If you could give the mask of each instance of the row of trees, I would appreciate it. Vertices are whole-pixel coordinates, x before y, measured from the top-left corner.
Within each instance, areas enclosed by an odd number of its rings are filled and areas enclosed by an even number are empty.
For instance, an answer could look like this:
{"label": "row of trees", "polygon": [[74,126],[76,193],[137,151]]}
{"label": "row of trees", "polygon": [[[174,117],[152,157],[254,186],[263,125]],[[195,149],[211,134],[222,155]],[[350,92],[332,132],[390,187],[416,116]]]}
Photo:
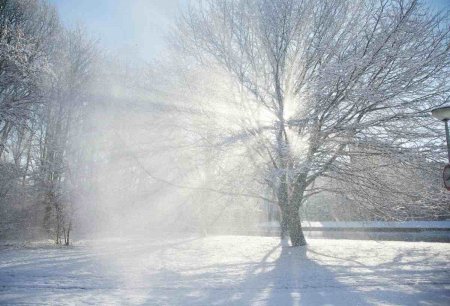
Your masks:
{"label": "row of trees", "polygon": [[[68,30],[61,25],[53,7],[39,0],[0,0],[0,210],[3,235],[5,227],[45,229],[57,243],[68,243],[73,225],[85,219],[90,226],[129,231],[210,230],[215,226],[248,226],[256,223],[263,203],[277,204],[283,237],[290,237],[293,246],[306,244],[300,221],[306,212],[320,214],[326,200],[341,205],[331,216],[338,219],[352,211],[346,218],[377,220],[424,218],[441,219],[448,217],[450,201],[439,180],[441,166],[446,157],[442,127],[429,116],[430,109],[450,102],[450,31],[448,15],[432,13],[417,0],[314,1],[310,0],[213,0],[193,2],[180,19],[172,35],[168,56],[147,67],[134,59],[124,64],[110,58],[97,59],[97,46],[79,30]],[[82,205],[91,207],[75,215]]]}
{"label": "row of trees", "polygon": [[84,187],[83,180],[89,170],[82,167],[83,148],[78,141],[86,131],[89,105],[89,83],[93,75],[93,68],[96,48],[93,42],[86,38],[80,29],[68,30],[61,25],[54,8],[44,1],[26,0],[0,0],[0,7],[0,199],[2,231],[5,235],[9,227],[17,232],[31,231],[33,227],[39,229],[43,228],[54,237],[56,244],[69,244],[70,234],[72,226],[73,204]]}

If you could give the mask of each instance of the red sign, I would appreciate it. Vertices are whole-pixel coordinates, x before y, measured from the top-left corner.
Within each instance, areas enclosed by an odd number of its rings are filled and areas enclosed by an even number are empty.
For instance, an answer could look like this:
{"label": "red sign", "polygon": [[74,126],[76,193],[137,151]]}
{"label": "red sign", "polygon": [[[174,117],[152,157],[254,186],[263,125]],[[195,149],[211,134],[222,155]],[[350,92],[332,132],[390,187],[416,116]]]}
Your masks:
{"label": "red sign", "polygon": [[444,168],[443,172],[443,176],[444,184],[446,188],[446,189],[450,191],[450,164],[447,164]]}

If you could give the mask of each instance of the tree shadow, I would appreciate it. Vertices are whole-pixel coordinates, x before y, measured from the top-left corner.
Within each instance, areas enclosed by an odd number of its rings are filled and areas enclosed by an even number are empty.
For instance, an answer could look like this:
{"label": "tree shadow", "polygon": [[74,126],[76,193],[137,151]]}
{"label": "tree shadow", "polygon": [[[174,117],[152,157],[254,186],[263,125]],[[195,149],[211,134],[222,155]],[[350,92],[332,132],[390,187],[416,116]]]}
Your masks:
{"label": "tree shadow", "polygon": [[[235,302],[235,305],[251,305],[255,304],[270,305],[333,305],[339,304],[348,305],[367,305],[363,297],[360,293],[336,280],[335,274],[324,266],[312,259],[308,258],[308,246],[294,248],[288,247],[281,248],[281,252],[276,261],[269,265],[262,263],[266,268],[266,272],[255,273],[251,270],[240,287],[249,289],[240,299]],[[336,301],[337,295],[343,299]],[[259,290],[250,290],[256,288]]]}
{"label": "tree shadow", "polygon": [[[413,283],[409,282],[401,283],[402,279],[411,275],[411,271],[403,270],[401,260],[411,255],[406,252],[378,265],[368,265],[347,256],[341,257],[317,251],[310,247],[287,248],[276,245],[266,253],[259,262],[250,261],[246,263],[215,265],[215,271],[187,275],[179,271],[161,271],[161,275],[157,276],[165,286],[161,288],[154,288],[146,292],[147,298],[143,304],[198,305],[356,305],[403,304],[407,305],[424,304],[448,304],[450,292],[443,287],[449,282],[448,273],[432,276],[425,270],[423,275],[430,284]],[[245,271],[238,281],[228,283],[230,270],[241,269]],[[421,267],[435,256],[430,256],[417,261],[408,261]],[[331,262],[317,260],[318,256],[335,259]],[[420,270],[413,273],[412,278],[420,277]],[[223,275],[218,275],[217,271],[223,271]]]}
{"label": "tree shadow", "polygon": [[335,274],[322,265],[307,257],[307,247],[289,248],[282,248],[281,245],[276,245],[258,262],[250,262],[246,264],[226,265],[217,265],[216,270],[223,270],[225,274],[228,269],[246,269],[239,282],[221,283],[221,276],[214,272],[199,273],[191,276],[182,275],[179,271],[161,271],[161,275],[154,275],[154,280],[159,279],[158,283],[164,283],[166,286],[157,292],[153,288],[147,292],[147,300],[142,304],[202,305],[298,305],[369,305],[361,294],[354,289],[336,280]]}

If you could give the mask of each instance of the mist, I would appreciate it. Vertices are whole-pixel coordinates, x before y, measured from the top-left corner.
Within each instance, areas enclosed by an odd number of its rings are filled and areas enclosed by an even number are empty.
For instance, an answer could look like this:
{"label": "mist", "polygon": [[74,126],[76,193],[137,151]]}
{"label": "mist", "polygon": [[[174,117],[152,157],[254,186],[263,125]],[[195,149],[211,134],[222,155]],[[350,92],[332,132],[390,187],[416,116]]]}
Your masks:
{"label": "mist", "polygon": [[[305,47],[321,43],[299,30],[293,34],[298,43],[276,55],[269,45],[272,39],[267,31],[276,31],[277,24],[265,19],[277,13],[276,7],[269,6],[253,24],[242,22],[241,26],[223,31],[214,19],[221,9],[226,11],[229,22],[234,22],[237,7],[211,3],[204,8],[201,3],[170,1],[98,2],[94,7],[90,1],[71,3],[62,1],[35,3],[39,13],[33,13],[31,3],[26,2],[10,9],[24,10],[24,18],[47,21],[47,29],[36,31],[30,23],[25,33],[47,41],[48,49],[33,47],[40,60],[30,63],[30,75],[36,74],[34,107],[4,108],[2,157],[6,167],[11,160],[22,181],[15,193],[6,191],[8,205],[19,211],[21,200],[31,211],[9,216],[12,222],[17,219],[18,232],[4,234],[28,237],[55,237],[56,243],[69,231],[75,239],[107,237],[157,236],[164,234],[258,234],[278,228],[283,238],[298,233],[296,244],[305,242],[297,220],[291,220],[291,210],[298,211],[302,221],[370,221],[441,220],[448,217],[448,194],[439,186],[439,172],[445,152],[442,145],[442,126],[431,118],[421,116],[432,108],[446,103],[448,86],[445,53],[435,54],[431,46],[444,43],[443,37],[429,41],[429,55],[436,59],[421,66],[398,57],[409,70],[408,74],[397,67],[402,77],[386,83],[382,62],[393,56],[388,48],[379,56],[376,43],[372,48],[379,59],[355,67],[354,57],[366,57],[366,51],[331,60],[318,70],[312,69],[328,51],[331,58],[337,48],[347,52],[341,42],[311,50]],[[363,16],[350,14],[359,4],[343,6],[344,12],[329,22],[364,22]],[[412,70],[425,77],[406,90],[404,85]],[[304,4],[291,18],[302,18],[310,13],[314,6]],[[304,17],[303,30],[315,33],[315,19]],[[361,70],[361,81],[352,84],[352,69]],[[414,184],[405,184],[399,175],[416,177]],[[437,11],[436,29],[447,20]],[[332,91],[345,85],[341,82],[351,82],[346,92]],[[24,82],[11,85],[11,92],[22,86],[32,86]],[[376,87],[366,78],[378,78],[381,85]],[[409,38],[419,41],[424,29]],[[242,10],[251,10],[251,4],[242,2]],[[333,100],[341,95],[346,98],[335,105]],[[357,30],[343,27],[345,31],[359,35]],[[15,184],[14,180],[5,183],[6,190]],[[67,33],[66,38],[59,37],[58,30]],[[432,75],[423,74],[429,69],[436,69]],[[386,89],[391,97],[386,104]],[[437,8],[421,6],[422,10]],[[287,67],[276,71],[281,64]],[[410,101],[407,108],[402,101]]]}
{"label": "mist", "polygon": [[[382,1],[358,0],[349,2],[296,0],[169,1],[0,0],[0,304],[43,303],[73,304],[242,305],[409,304],[421,301],[438,304],[448,303],[450,209],[448,145],[445,138],[450,97],[449,7],[446,3],[408,0]],[[434,118],[437,110],[445,123]]]}
{"label": "mist", "polygon": [[[100,84],[90,84],[93,94],[87,132],[75,146],[88,148],[83,158],[90,165],[92,176],[89,181],[89,195],[76,204],[78,210],[76,228],[81,229],[82,237],[148,236],[158,236],[162,234],[188,233],[193,234],[247,232],[256,231],[258,222],[264,216],[259,212],[265,201],[258,193],[258,186],[253,181],[253,172],[245,166],[245,149],[226,133],[233,132],[233,120],[240,116],[237,106],[216,104],[210,105],[209,100],[223,101],[229,93],[220,76],[216,76],[214,81],[208,80],[215,73],[211,72],[202,76],[197,73],[190,73],[182,76],[191,79],[195,77],[201,84],[212,83],[206,88],[201,88],[202,92],[192,95],[194,82],[174,79],[167,71],[178,69],[166,63],[154,63],[153,70],[131,67],[117,59],[97,69],[101,73]],[[207,125],[213,128],[206,130]],[[234,127],[235,133],[240,132]]]}
{"label": "mist", "polygon": [[[91,113],[89,136],[81,137],[81,143],[74,145],[90,147],[84,158],[93,166],[92,190],[87,199],[79,200],[76,224],[85,236],[157,236],[164,233],[217,234],[257,234],[265,223],[279,222],[282,213],[277,206],[276,182],[283,173],[280,169],[268,166],[276,157],[271,151],[268,156],[260,156],[272,150],[277,140],[271,129],[277,121],[278,114],[261,102],[249,86],[233,77],[228,67],[215,66],[214,60],[192,48],[186,40],[184,18],[194,6],[175,1],[163,5],[138,1],[128,8],[132,13],[128,18],[133,19],[133,43],[108,43],[96,65],[95,81],[89,85]],[[346,221],[446,219],[449,196],[439,187],[439,153],[433,144],[433,153],[423,153],[439,135],[440,123],[431,121],[437,132],[425,135],[423,131],[413,132],[409,135],[392,134],[392,129],[401,128],[375,126],[352,146],[360,146],[361,141],[369,141],[371,149],[384,154],[387,158],[365,157],[356,163],[358,152],[343,158],[350,158],[351,166],[342,173],[342,169],[324,179],[319,178],[301,209],[306,221]],[[300,99],[287,89],[284,106],[290,149],[297,156],[307,155],[311,140],[310,132],[303,134],[294,127],[296,120],[309,116],[313,94],[305,91]],[[381,169],[407,161],[392,150],[399,147],[413,149],[408,153],[409,173],[415,172],[422,179],[407,187],[391,173]],[[368,180],[377,180],[377,186],[364,191],[365,178],[359,177],[356,183],[354,178],[367,168],[379,169]],[[374,195],[395,183],[397,191],[407,188],[417,199],[405,198],[406,192],[390,192],[382,199]],[[391,150],[385,144],[378,148],[367,138],[375,132],[379,138],[390,138]],[[419,134],[424,137],[423,144],[412,143],[408,138]],[[423,104],[410,111],[420,113],[432,106]],[[199,40],[201,29],[194,29]],[[334,142],[342,142],[339,134]],[[426,167],[418,166],[426,160]],[[327,149],[334,151],[332,143]],[[432,200],[428,196],[429,192],[433,193]],[[154,42],[152,48],[145,45]],[[341,179],[349,175],[349,180]]]}

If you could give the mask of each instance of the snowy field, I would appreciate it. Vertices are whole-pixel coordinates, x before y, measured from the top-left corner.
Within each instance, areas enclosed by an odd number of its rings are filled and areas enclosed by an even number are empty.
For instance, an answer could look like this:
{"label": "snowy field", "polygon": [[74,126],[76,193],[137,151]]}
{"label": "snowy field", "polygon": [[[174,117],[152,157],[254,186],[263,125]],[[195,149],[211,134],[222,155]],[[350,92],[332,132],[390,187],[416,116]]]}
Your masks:
{"label": "snowy field", "polygon": [[156,240],[107,240],[84,242],[68,248],[59,248],[42,245],[29,247],[3,247],[0,251],[0,304],[51,304],[144,305],[450,305],[450,244],[415,242],[388,242],[310,239],[308,248],[282,248],[277,238],[266,237],[216,236],[217,237]]}

